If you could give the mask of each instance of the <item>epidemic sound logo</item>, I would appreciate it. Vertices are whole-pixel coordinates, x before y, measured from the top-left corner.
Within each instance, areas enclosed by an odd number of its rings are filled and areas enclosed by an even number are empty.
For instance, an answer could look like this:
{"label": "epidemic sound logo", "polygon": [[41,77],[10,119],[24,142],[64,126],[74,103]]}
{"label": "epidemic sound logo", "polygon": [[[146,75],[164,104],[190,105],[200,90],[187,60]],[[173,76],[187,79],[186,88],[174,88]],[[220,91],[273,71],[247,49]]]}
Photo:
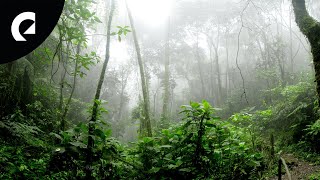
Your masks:
{"label": "epidemic sound logo", "polygon": [[31,12],[26,12],[19,14],[14,20],[11,27],[11,30],[13,38],[17,41],[26,41],[26,39],[21,35],[19,31],[20,31],[20,26],[23,21],[28,20],[32,20],[34,22],[32,26],[23,34],[35,34],[36,29],[35,26],[35,13]]}
{"label": "epidemic sound logo", "polygon": [[7,0],[2,2],[0,13],[1,16],[0,41],[2,44],[0,48],[0,64],[7,63],[18,59],[30,53],[43,43],[53,30],[57,23],[59,19],[63,9],[65,0]]}

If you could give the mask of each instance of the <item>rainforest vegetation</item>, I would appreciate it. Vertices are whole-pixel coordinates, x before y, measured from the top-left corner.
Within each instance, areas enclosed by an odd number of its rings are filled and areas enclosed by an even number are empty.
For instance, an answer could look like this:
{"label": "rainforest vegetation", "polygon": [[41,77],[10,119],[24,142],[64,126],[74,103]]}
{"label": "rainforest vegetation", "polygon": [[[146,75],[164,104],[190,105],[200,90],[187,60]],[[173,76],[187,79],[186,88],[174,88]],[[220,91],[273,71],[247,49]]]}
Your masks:
{"label": "rainforest vegetation", "polygon": [[319,108],[320,90],[320,1],[316,0],[117,0],[66,0],[63,13],[56,27],[47,40],[33,52],[16,61],[0,65],[0,179],[198,179],[308,179],[313,180],[320,179],[320,114]]}

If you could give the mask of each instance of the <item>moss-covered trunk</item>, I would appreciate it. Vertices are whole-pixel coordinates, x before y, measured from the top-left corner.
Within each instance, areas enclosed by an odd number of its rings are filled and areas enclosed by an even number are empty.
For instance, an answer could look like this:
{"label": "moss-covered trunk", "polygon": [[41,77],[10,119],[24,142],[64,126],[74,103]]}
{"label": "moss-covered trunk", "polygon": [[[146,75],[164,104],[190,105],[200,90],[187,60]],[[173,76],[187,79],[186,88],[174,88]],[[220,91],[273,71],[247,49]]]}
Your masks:
{"label": "moss-covered trunk", "polygon": [[142,86],[144,105],[143,103],[144,107],[145,119],[141,119],[141,135],[144,136],[152,137],[152,133],[150,117],[150,111],[148,89],[147,85],[148,86],[145,74],[142,58],[136,32],[132,15],[127,3],[127,1],[125,1],[126,3],[126,7],[128,12],[129,20],[131,25],[133,37],[134,39],[135,47],[137,55],[138,63],[139,65],[140,75]]}
{"label": "moss-covered trunk", "polygon": [[104,61],[102,69],[98,83],[95,96],[94,98],[94,102],[92,110],[92,115],[89,124],[89,130],[88,135],[89,133],[88,139],[87,152],[86,163],[86,167],[85,172],[86,170],[86,179],[93,179],[92,174],[93,153],[94,141],[93,137],[95,128],[95,123],[97,119],[98,112],[99,106],[98,100],[100,99],[101,91],[102,86],[105,78],[106,69],[109,61],[110,55],[110,49],[111,27],[113,16],[115,9],[115,0],[111,0],[111,8],[108,20],[107,33],[107,39],[106,50],[105,61]]}
{"label": "moss-covered trunk", "polygon": [[311,46],[311,50],[313,57],[313,61],[315,72],[315,78],[317,85],[318,100],[319,98],[320,100],[320,34],[320,23],[310,16],[306,8],[305,0],[292,0],[292,1],[295,17],[296,22],[302,33],[307,37],[309,41]]}

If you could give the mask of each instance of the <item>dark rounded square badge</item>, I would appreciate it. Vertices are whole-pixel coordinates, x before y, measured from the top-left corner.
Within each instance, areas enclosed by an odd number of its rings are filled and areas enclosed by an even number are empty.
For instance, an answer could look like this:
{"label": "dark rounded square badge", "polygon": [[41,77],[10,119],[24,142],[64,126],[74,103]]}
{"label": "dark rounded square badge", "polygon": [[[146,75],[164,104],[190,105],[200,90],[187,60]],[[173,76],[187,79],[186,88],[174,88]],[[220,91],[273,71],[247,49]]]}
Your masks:
{"label": "dark rounded square badge", "polygon": [[0,14],[2,18],[0,32],[1,40],[2,44],[0,54],[0,64],[10,62],[18,59],[28,54],[34,50],[45,41],[45,40],[50,34],[52,32],[58,21],[62,12],[64,6],[65,0],[11,0],[2,2]]}

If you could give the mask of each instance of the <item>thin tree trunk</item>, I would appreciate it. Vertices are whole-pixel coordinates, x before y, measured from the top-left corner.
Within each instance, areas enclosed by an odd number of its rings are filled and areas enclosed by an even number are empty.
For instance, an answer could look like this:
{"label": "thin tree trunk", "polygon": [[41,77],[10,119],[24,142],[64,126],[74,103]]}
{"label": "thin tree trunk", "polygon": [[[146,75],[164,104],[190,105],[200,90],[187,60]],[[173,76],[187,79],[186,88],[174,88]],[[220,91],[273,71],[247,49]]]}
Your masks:
{"label": "thin tree trunk", "polygon": [[68,43],[67,46],[66,51],[67,49],[67,58],[65,58],[65,55],[63,53],[62,49],[63,49],[61,45],[60,54],[60,63],[62,63],[63,70],[61,71],[60,88],[59,105],[58,109],[59,113],[58,117],[61,124],[60,125],[60,130],[64,131],[65,129],[66,124],[65,119],[62,118],[63,105],[64,105],[63,99],[64,99],[63,95],[64,83],[67,71],[66,68],[66,62],[67,62],[69,57],[68,56],[69,47],[70,43]]}
{"label": "thin tree trunk", "polygon": [[214,98],[214,80],[215,82],[214,75],[214,62],[212,52],[212,48],[210,43],[209,42],[209,46],[210,62],[210,83],[211,87],[210,94],[211,97],[209,98]]}
{"label": "thin tree trunk", "polygon": [[141,81],[142,85],[142,90],[144,103],[145,119],[141,121],[142,126],[141,133],[142,131],[142,136],[147,136],[151,137],[152,136],[151,121],[150,122],[149,101],[148,92],[146,80],[145,73],[142,60],[140,49],[134,24],[131,12],[128,6],[127,1],[125,1],[126,3],[126,7],[127,9],[130,22],[135,45],[137,56],[140,72]]}
{"label": "thin tree trunk", "polygon": [[124,71],[126,71],[124,68],[123,71],[120,73],[122,74],[121,81],[121,87],[120,102],[119,106],[118,121],[122,119],[122,113],[124,101],[124,91],[127,85],[127,79],[128,81],[129,73]]}
{"label": "thin tree trunk", "polygon": [[320,100],[320,35],[319,37],[320,29],[320,23],[310,16],[306,8],[305,0],[292,0],[293,7],[296,21],[298,26],[302,32],[308,39],[310,43],[311,47],[311,51],[313,56],[313,61],[315,72],[315,78],[317,85],[318,100]]}
{"label": "thin tree trunk", "polygon": [[196,52],[196,56],[198,67],[200,77],[201,87],[201,98],[205,98],[206,96],[205,90],[205,86],[204,81],[203,74],[201,66],[201,59],[199,51],[199,40],[197,36]]}
{"label": "thin tree trunk", "polygon": [[218,96],[220,97],[217,97],[217,104],[219,105],[221,104],[222,94],[222,83],[221,78],[220,65],[219,61],[218,46],[214,46],[215,54],[216,65],[216,69],[218,84]]}
{"label": "thin tree trunk", "polygon": [[118,120],[119,122],[122,118],[122,114],[123,104],[124,99],[123,101],[124,97],[124,88],[122,84],[121,87],[122,85],[121,89],[120,100],[119,109],[118,116]]}
{"label": "thin tree trunk", "polygon": [[226,84],[227,94],[227,98],[231,93],[231,86],[229,78],[230,78],[229,71],[229,48],[228,37],[229,33],[227,29],[226,36]]}
{"label": "thin tree trunk", "polygon": [[215,98],[214,92],[215,94],[214,87],[215,87],[214,80],[215,82],[214,75],[214,64],[212,48],[211,43],[211,37],[207,34],[206,33],[207,38],[207,42],[209,50],[210,69],[210,73],[209,71],[210,77],[210,83],[209,94],[211,101],[210,101],[213,106],[215,106],[215,104],[213,103],[215,103],[213,99]]}
{"label": "thin tree trunk", "polygon": [[[77,79],[78,63],[78,58],[76,58],[75,63],[74,71],[73,84],[71,92],[67,102],[65,106],[65,108],[63,114],[61,118],[61,120],[65,122],[65,119],[70,107],[71,102],[76,86]],[[76,52],[78,56],[80,53],[80,49],[81,45],[80,42],[77,46],[77,52]],[[64,125],[64,129],[65,129],[66,125],[65,123]]]}
{"label": "thin tree trunk", "polygon": [[[164,90],[163,105],[162,120],[164,124],[168,124],[167,123],[169,116],[168,108],[169,104],[170,88],[170,83],[169,78],[170,80],[170,72],[169,68],[170,60],[170,46],[169,42],[170,38],[170,18],[168,18],[167,37],[165,47],[165,63],[164,82]],[[167,127],[162,127],[165,128]]]}
{"label": "thin tree trunk", "polygon": [[293,33],[292,32],[292,19],[291,21],[292,15],[292,11],[290,7],[289,17],[290,19],[289,18],[289,23],[290,39],[290,55],[291,71],[292,75],[294,71],[294,64],[293,49],[293,41],[292,37]]}
{"label": "thin tree trunk", "polygon": [[94,135],[95,125],[96,119],[97,121],[98,108],[99,104],[98,103],[99,98],[100,100],[101,89],[104,81],[106,69],[109,61],[110,55],[110,49],[111,27],[113,16],[115,9],[115,0],[111,0],[111,7],[109,16],[108,20],[107,31],[107,37],[106,52],[105,59],[98,83],[95,96],[94,98],[94,102],[92,110],[92,115],[89,123],[88,140],[87,150],[86,165],[85,172],[86,170],[86,179],[92,179],[92,173],[93,153],[94,141],[92,136]]}
{"label": "thin tree trunk", "polygon": [[[215,73],[217,74],[218,90],[217,96],[216,99],[216,103],[217,105],[221,104],[222,96],[222,84],[220,68],[219,59],[219,53],[218,55],[219,45],[220,32],[219,29],[220,29],[218,26],[218,30],[217,41],[216,39],[217,44],[215,45],[213,41],[212,36],[208,35],[207,36],[209,40],[209,42],[210,50],[212,46],[213,47],[215,54]],[[213,65],[214,64],[210,65],[213,66]],[[211,53],[211,50],[210,51]]]}

